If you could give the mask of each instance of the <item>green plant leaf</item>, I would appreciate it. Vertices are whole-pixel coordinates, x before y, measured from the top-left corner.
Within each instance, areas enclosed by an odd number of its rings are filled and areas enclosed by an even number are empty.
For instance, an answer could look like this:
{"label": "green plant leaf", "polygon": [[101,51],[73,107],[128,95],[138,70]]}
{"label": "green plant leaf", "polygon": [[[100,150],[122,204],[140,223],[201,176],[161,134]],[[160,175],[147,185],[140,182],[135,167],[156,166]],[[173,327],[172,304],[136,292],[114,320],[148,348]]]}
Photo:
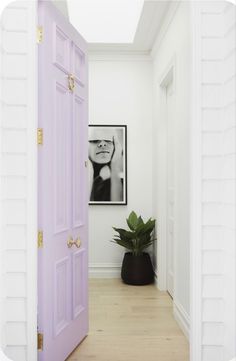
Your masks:
{"label": "green plant leaf", "polygon": [[135,229],[135,228],[132,223],[130,223],[129,219],[126,219],[127,224],[130,229],[130,230],[134,231]]}
{"label": "green plant leaf", "polygon": [[138,225],[137,230],[136,228],[136,232],[139,236],[140,235],[147,233],[151,233],[153,230],[155,226],[155,220],[149,219],[146,223]]}
{"label": "green plant leaf", "polygon": [[141,216],[140,215],[137,222],[137,226],[142,225],[140,224],[144,224],[143,220]]}
{"label": "green plant leaf", "polygon": [[142,245],[139,249],[142,251],[152,245],[153,242],[149,242],[151,243],[148,243],[144,245]]}
{"label": "green plant leaf", "polygon": [[114,230],[119,233],[120,237],[120,238],[129,239],[133,239],[134,237],[134,233],[123,229],[121,228],[117,228],[113,227]]}
{"label": "green plant leaf", "polygon": [[113,228],[117,233],[113,238],[112,242],[132,251],[133,254],[138,255],[143,253],[143,250],[153,244],[154,238],[153,231],[155,227],[155,219],[149,218],[145,223],[140,215],[139,218],[136,213],[132,211],[126,220],[129,228],[127,231],[126,229],[113,227]]}
{"label": "green plant leaf", "polygon": [[131,230],[135,230],[136,226],[137,226],[138,218],[135,212],[133,211],[132,211],[129,216],[127,220],[127,222]]}
{"label": "green plant leaf", "polygon": [[117,239],[113,241],[112,242],[117,244],[121,246],[130,250],[134,250],[132,249],[134,248],[132,242],[128,242],[120,239]]}

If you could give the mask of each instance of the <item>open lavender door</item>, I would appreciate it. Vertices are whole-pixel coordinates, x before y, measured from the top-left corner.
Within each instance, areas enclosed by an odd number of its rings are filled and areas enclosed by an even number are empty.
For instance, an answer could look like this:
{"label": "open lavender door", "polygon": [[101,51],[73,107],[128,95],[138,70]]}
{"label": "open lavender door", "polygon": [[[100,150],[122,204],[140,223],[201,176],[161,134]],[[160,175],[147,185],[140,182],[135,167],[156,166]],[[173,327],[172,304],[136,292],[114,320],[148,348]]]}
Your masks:
{"label": "open lavender door", "polygon": [[39,144],[38,157],[38,200],[39,208],[38,212],[39,242],[38,271],[38,309],[39,361],[64,361],[73,350],[88,333],[88,259],[87,176],[86,162],[87,156],[87,105],[88,101],[87,72],[87,53],[85,41],[50,1],[39,1],[39,27],[42,35],[38,45],[39,59],[39,119],[38,140]]}

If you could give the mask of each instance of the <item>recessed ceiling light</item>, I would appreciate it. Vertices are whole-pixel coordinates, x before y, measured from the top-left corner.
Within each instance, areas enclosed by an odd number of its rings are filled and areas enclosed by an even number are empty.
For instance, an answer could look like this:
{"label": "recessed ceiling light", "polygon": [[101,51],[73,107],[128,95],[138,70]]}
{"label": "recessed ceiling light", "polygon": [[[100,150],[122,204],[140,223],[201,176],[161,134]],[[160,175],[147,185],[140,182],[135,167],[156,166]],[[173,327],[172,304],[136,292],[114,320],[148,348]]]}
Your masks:
{"label": "recessed ceiling light", "polygon": [[133,42],[137,27],[143,7],[144,0],[68,0],[69,17],[72,24],[85,39],[88,43],[131,43]]}

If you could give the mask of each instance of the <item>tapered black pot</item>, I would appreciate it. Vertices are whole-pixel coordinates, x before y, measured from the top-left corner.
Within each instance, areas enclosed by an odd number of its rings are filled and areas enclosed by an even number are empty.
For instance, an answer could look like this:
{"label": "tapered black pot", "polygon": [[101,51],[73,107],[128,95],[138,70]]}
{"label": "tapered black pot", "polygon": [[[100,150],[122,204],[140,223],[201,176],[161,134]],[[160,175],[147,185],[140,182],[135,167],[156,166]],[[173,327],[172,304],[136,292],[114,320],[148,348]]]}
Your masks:
{"label": "tapered black pot", "polygon": [[136,256],[131,253],[132,252],[128,252],[124,255],[121,272],[121,277],[123,281],[127,284],[136,285],[146,285],[152,283],[154,280],[154,273],[152,263],[150,257],[148,253],[143,253],[142,255]]}

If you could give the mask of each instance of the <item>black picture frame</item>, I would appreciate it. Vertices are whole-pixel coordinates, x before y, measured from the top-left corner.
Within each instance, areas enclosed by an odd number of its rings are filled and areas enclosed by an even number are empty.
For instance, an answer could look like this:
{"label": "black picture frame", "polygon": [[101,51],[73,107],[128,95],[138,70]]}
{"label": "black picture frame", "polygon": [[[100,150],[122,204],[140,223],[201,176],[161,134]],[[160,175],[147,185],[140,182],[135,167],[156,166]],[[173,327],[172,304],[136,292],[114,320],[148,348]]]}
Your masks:
{"label": "black picture frame", "polygon": [[[127,205],[127,125],[89,125],[89,138],[88,142],[89,152],[89,205]],[[101,151],[98,150],[100,146]]]}

